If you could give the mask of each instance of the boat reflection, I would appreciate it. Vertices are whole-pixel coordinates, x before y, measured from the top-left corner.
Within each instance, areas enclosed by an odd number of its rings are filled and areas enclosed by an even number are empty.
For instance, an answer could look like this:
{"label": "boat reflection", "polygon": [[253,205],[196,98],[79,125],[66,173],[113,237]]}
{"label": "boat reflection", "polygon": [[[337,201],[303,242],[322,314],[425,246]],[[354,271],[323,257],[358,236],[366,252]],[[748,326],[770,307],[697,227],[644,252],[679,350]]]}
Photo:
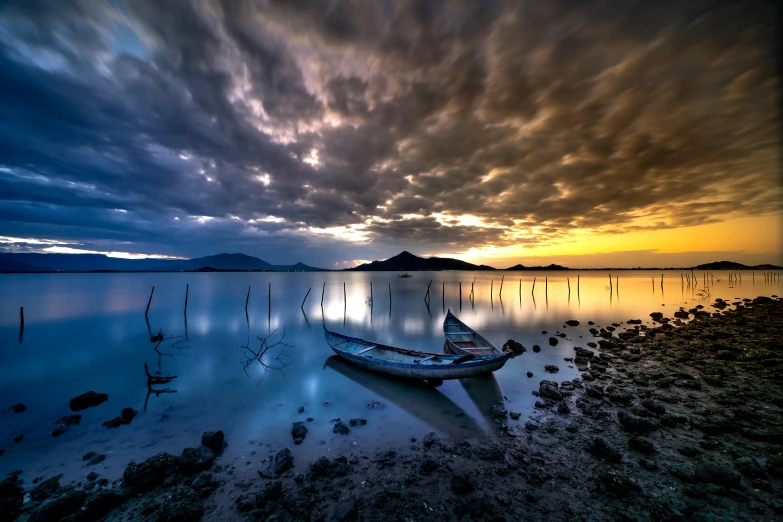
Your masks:
{"label": "boat reflection", "polygon": [[474,404],[488,422],[490,426],[495,426],[495,421],[491,414],[491,407],[494,405],[503,405],[503,398],[498,383],[493,373],[489,373],[479,376],[458,380]]}
{"label": "boat reflection", "polygon": [[413,380],[397,379],[380,374],[367,372],[358,368],[334,354],[326,360],[324,367],[335,371],[359,385],[382,397],[428,425],[436,431],[452,438],[459,439],[475,435],[483,431],[482,427],[458,405],[445,395],[436,389],[423,383]]}

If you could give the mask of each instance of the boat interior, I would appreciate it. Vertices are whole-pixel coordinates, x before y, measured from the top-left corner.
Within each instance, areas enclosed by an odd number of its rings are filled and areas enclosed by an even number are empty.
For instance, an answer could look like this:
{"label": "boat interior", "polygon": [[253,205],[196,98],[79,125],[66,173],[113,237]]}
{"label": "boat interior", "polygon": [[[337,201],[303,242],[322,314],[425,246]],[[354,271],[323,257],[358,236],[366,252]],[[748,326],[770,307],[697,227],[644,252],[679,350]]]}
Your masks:
{"label": "boat interior", "polygon": [[351,354],[357,356],[361,356],[391,362],[406,364],[413,364],[436,365],[450,364],[461,357],[455,355],[421,352],[379,344],[375,344],[369,341],[347,339],[333,334],[329,331],[329,341],[331,345],[337,349]]}

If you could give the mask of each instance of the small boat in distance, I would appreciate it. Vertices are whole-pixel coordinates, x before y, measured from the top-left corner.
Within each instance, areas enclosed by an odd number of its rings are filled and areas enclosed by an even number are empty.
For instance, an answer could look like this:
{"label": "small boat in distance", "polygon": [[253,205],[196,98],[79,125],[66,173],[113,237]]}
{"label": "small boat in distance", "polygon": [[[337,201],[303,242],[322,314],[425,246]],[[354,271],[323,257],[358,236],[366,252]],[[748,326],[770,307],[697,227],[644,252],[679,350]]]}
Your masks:
{"label": "small boat in distance", "polygon": [[408,278],[412,277],[411,275],[406,272],[397,276],[400,278]]}
{"label": "small boat in distance", "polygon": [[469,327],[461,321],[448,310],[443,326],[444,333],[446,338],[446,346],[451,353],[459,355],[493,356],[501,356],[511,352],[504,352],[496,347],[482,336]]}
{"label": "small boat in distance", "polygon": [[511,353],[503,353],[499,355],[479,356],[472,354],[451,355],[442,353],[430,353],[390,346],[362,339],[347,336],[328,330],[324,324],[324,334],[327,342],[336,354],[353,364],[363,369],[394,376],[424,380],[437,387],[444,380],[472,377],[500,369],[510,357]]}

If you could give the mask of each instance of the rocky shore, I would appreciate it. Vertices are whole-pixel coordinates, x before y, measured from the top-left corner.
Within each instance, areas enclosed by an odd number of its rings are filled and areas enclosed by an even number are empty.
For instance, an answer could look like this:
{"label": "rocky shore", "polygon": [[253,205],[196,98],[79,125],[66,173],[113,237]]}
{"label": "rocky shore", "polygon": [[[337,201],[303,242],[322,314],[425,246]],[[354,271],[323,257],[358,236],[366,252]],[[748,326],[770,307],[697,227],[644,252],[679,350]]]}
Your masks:
{"label": "rocky shore", "polygon": [[[226,443],[222,432],[205,433],[199,446],[184,449],[181,455],[160,454],[126,468],[122,478],[112,483],[93,472],[86,483],[59,484],[59,475],[24,485],[14,473],[0,482],[0,522],[15,520],[43,521],[152,520],[163,522],[206,520],[517,520],[640,520],[644,521],[781,520],[783,515],[783,304],[779,298],[759,298],[731,304],[718,300],[711,307],[677,311],[674,319],[653,312],[654,327],[645,327],[639,319],[591,330],[597,341],[576,348],[572,362],[583,371],[581,378],[557,383],[550,372],[540,381],[536,416],[522,419],[499,403],[490,409],[498,428],[493,437],[457,442],[441,439],[435,434],[413,434],[408,447],[386,449],[375,454],[351,454],[307,462],[296,461],[288,448],[280,448],[259,463],[223,462],[221,454]],[[305,425],[293,425],[291,445],[307,436]]]}

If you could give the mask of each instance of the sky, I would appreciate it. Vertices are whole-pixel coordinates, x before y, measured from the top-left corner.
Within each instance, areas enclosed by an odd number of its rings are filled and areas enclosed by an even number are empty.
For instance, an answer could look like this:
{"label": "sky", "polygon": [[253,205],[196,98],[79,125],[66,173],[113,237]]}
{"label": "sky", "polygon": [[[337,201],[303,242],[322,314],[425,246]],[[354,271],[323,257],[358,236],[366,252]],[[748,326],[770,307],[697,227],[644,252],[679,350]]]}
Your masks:
{"label": "sky", "polygon": [[0,252],[109,252],[119,256],[195,257],[237,251],[277,264],[301,263],[337,269],[400,253],[448,256],[499,267],[556,263],[572,267],[686,266],[724,259],[747,263],[783,263],[783,177],[781,166],[779,2],[771,1],[493,1],[206,0],[166,2],[155,0],[6,0],[0,4]]}

